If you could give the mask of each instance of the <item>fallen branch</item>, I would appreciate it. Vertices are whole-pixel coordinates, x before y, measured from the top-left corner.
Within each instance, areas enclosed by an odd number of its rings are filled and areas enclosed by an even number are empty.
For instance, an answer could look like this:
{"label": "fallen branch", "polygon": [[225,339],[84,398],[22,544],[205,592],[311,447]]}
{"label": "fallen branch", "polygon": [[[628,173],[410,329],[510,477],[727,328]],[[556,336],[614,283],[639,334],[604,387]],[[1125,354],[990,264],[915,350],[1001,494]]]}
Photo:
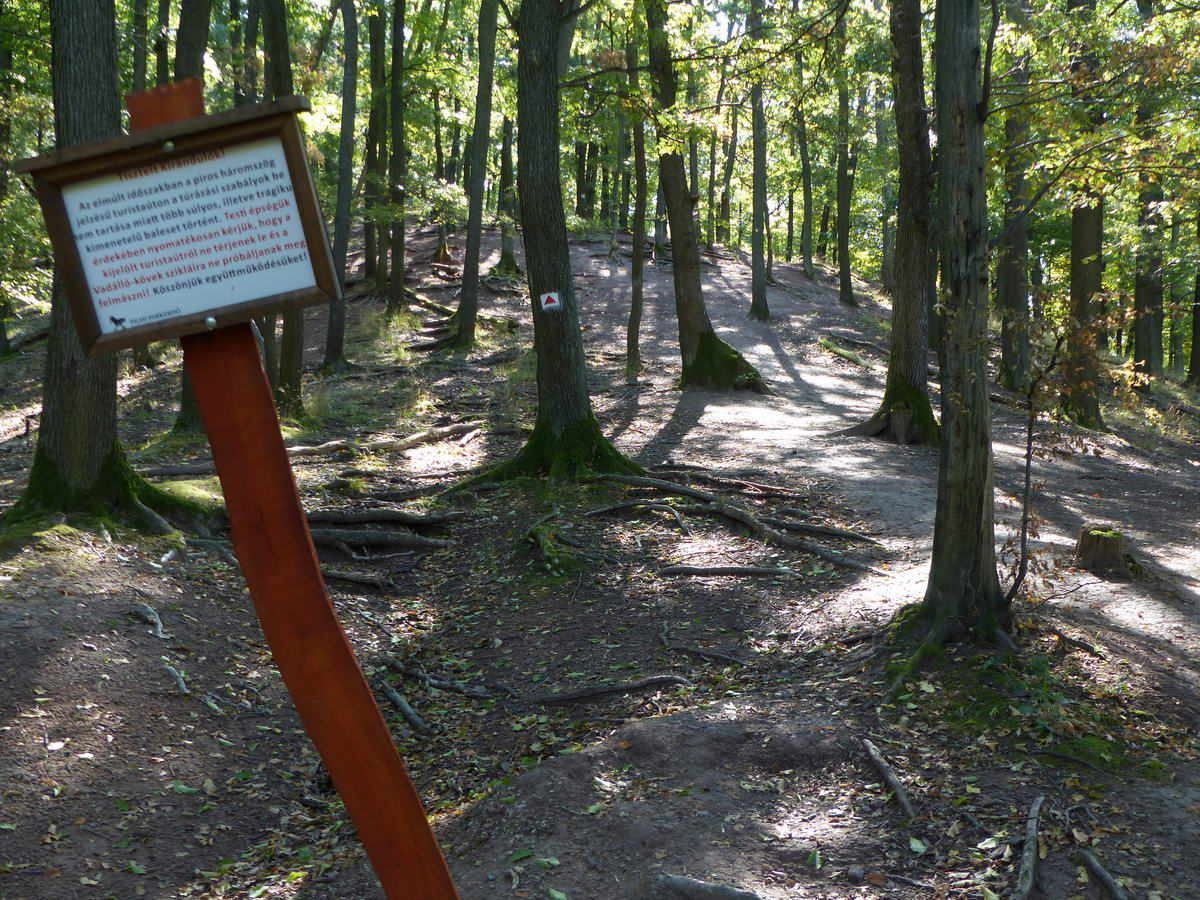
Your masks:
{"label": "fallen branch", "polygon": [[147,604],[138,602],[127,612],[141,619],[152,626],[152,633],[156,638],[163,639],[169,639],[172,635],[165,633],[159,613],[151,606]]}
{"label": "fallen branch", "polygon": [[1083,641],[1069,637],[1059,630],[1054,630],[1050,633],[1063,645],[1080,650],[1096,657],[1103,658],[1103,655],[1093,646]]}
{"label": "fallen branch", "polygon": [[8,354],[15,354],[27,346],[48,337],[50,333],[50,326],[48,322],[47,324],[38,326],[28,331],[14,337],[9,337],[8,348]]}
{"label": "fallen branch", "polygon": [[445,680],[429,674],[418,668],[407,665],[397,658],[389,656],[383,658],[384,664],[398,673],[423,683],[427,687],[456,693],[478,699],[489,699],[493,696],[491,692],[482,687],[465,684],[461,682]]}
{"label": "fallen branch", "polygon": [[688,653],[710,661],[725,661],[734,663],[740,666],[746,665],[741,659],[735,656],[717,651],[709,651],[698,648],[670,643],[667,624],[664,623],[658,638],[661,645],[667,650]]}
{"label": "fallen branch", "polygon": [[722,885],[717,885],[680,875],[662,874],[657,880],[658,887],[672,896],[686,900],[763,900],[761,895]]}
{"label": "fallen branch", "polygon": [[1040,810],[1045,799],[1044,795],[1039,795],[1032,801],[1026,821],[1025,835],[1020,868],[1016,889],[1012,896],[1013,900],[1027,900],[1035,886],[1038,857],[1038,838]]}
{"label": "fallen branch", "polygon": [[354,524],[378,522],[391,522],[415,527],[443,525],[463,517],[466,513],[459,511],[448,511],[430,514],[420,514],[396,509],[385,508],[381,509],[335,509],[315,510],[307,513],[307,518],[310,523]]}
{"label": "fallen branch", "polygon": [[886,783],[892,791],[906,818],[912,820],[916,818],[916,813],[901,781],[873,742],[868,739],[863,739],[863,744],[872,763],[880,773]]}
{"label": "fallen branch", "polygon": [[749,577],[765,577],[794,576],[798,574],[795,570],[785,567],[727,566],[715,566],[709,567],[682,565],[672,565],[659,570],[658,575],[726,576]]}
{"label": "fallen branch", "polygon": [[1128,900],[1128,895],[1123,887],[1103,866],[1093,853],[1085,849],[1077,850],[1077,857],[1087,869],[1090,874],[1101,884],[1114,900]]}
{"label": "fallen branch", "polygon": [[452,542],[448,540],[429,538],[409,533],[401,532],[367,530],[312,528],[311,533],[315,543],[340,549],[344,545],[368,547],[402,547],[410,549],[437,549],[451,546]]}
{"label": "fallen branch", "polygon": [[432,727],[423,719],[400,693],[384,678],[380,678],[376,683],[379,688],[400,712],[407,722],[415,731],[427,734],[432,732]]}
{"label": "fallen branch", "polygon": [[760,520],[765,524],[787,531],[824,535],[865,542],[878,546],[883,546],[880,542],[867,536],[833,526],[798,522],[770,517],[764,517]]}
{"label": "fallen branch", "polygon": [[391,581],[379,576],[363,575],[326,568],[322,567],[321,572],[323,577],[328,580],[336,580],[349,583],[369,585],[381,590],[392,587]]}
{"label": "fallen branch", "polygon": [[631,693],[672,685],[690,686],[691,682],[681,676],[669,675],[656,675],[637,681],[620,684],[606,685],[558,694],[547,695],[532,699],[532,703],[542,705],[567,704],[609,695]]}

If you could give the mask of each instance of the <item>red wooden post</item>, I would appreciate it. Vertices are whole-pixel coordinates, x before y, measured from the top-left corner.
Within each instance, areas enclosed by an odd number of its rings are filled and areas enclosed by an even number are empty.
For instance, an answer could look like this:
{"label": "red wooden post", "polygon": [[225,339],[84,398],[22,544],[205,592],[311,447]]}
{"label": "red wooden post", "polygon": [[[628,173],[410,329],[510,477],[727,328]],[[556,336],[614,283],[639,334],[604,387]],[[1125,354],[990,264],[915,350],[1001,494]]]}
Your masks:
{"label": "red wooden post", "polygon": [[[388,897],[392,900],[455,900],[458,896],[422,806],[325,589],[317,557],[283,443],[271,391],[249,323],[181,337],[185,358],[225,497],[234,545],[257,613],[279,669],[307,731],[329,771]],[[133,129],[145,128],[204,114],[200,81],[189,79],[127,97]]]}

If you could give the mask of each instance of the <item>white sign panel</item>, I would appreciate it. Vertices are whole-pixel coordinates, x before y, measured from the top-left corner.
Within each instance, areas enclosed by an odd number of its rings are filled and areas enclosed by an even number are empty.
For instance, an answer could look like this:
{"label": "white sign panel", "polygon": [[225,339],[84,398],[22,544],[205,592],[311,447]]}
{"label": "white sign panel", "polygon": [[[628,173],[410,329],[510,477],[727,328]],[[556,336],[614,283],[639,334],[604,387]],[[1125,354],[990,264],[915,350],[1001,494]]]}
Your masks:
{"label": "white sign panel", "polygon": [[314,273],[280,139],[273,137],[64,186],[62,195],[102,334],[315,286]]}
{"label": "white sign panel", "polygon": [[558,292],[548,292],[540,295],[540,304],[543,311],[554,311],[562,308],[562,304]]}

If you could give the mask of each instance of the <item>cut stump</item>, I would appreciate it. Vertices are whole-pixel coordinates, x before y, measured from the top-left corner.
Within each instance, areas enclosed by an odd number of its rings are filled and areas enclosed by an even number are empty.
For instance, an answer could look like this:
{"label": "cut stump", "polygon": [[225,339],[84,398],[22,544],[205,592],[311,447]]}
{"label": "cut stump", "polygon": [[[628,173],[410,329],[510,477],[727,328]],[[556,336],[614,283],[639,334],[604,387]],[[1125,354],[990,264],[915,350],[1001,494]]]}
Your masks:
{"label": "cut stump", "polygon": [[1120,570],[1122,566],[1122,534],[1112,526],[1094,522],[1084,524],[1078,538],[1075,554],[1076,565],[1088,571],[1099,574]]}

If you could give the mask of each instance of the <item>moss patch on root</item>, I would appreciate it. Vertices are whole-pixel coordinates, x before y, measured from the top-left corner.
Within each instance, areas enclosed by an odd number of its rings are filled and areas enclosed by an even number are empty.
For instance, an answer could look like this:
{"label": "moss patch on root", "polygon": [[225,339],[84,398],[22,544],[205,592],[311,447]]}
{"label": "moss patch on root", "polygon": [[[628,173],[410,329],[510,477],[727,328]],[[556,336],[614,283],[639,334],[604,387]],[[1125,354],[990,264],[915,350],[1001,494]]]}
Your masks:
{"label": "moss patch on root", "polygon": [[682,387],[702,387],[720,391],[739,390],[752,390],[758,393],[769,394],[773,393],[756,368],[747,361],[739,352],[716,336],[714,332],[708,331],[701,336],[696,355],[692,362],[684,364],[681,382]]}
{"label": "moss patch on root", "polygon": [[617,451],[601,432],[595,418],[590,416],[570,426],[558,434],[554,434],[549,426],[543,422],[536,425],[526,444],[516,456],[484,472],[470,480],[467,484],[510,480],[522,477],[547,477],[552,480],[574,482],[584,480],[594,474],[645,474],[643,469]]}

